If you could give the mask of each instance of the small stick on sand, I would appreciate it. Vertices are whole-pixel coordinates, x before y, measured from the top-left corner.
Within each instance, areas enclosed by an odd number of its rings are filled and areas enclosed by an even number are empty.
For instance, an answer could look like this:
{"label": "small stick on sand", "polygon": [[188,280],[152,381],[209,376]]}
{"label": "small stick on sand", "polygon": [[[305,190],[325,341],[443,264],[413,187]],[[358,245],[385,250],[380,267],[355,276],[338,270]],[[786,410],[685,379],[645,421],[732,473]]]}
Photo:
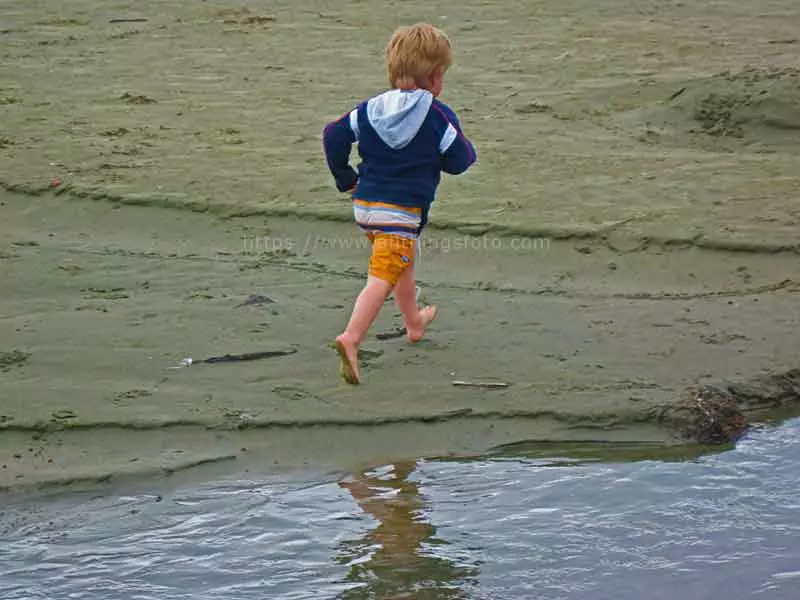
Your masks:
{"label": "small stick on sand", "polygon": [[216,356],[198,360],[190,358],[185,358],[177,365],[168,368],[173,369],[183,368],[201,363],[209,364],[258,360],[260,359],[292,355],[299,351],[295,348],[290,349],[255,352],[240,354],[228,354],[221,356]]}
{"label": "small stick on sand", "polygon": [[293,348],[292,349],[255,352],[240,354],[227,354],[223,356],[215,356],[194,362],[206,363],[211,364],[211,363],[232,362],[257,360],[267,358],[285,356],[297,353],[297,349]]}
{"label": "small stick on sand", "polygon": [[458,380],[452,382],[452,385],[459,387],[466,387],[485,388],[496,389],[507,388],[511,385],[505,382],[495,381],[464,381]]}
{"label": "small stick on sand", "polygon": [[127,18],[113,18],[109,20],[109,23],[130,23],[147,22],[149,19],[142,17],[131,17]]}

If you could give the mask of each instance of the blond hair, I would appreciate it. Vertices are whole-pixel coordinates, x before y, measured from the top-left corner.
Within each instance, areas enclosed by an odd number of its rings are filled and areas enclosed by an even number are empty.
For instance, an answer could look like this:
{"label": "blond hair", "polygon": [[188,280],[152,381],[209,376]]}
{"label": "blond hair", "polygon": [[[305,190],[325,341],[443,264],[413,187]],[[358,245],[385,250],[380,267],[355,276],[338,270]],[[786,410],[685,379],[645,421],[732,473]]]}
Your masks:
{"label": "blond hair", "polygon": [[452,51],[450,41],[444,32],[432,25],[425,23],[416,24],[399,28],[395,31],[386,48],[386,61],[390,85],[395,88],[406,89],[417,87],[426,88],[429,84],[431,77],[439,72],[444,72],[452,65]]}

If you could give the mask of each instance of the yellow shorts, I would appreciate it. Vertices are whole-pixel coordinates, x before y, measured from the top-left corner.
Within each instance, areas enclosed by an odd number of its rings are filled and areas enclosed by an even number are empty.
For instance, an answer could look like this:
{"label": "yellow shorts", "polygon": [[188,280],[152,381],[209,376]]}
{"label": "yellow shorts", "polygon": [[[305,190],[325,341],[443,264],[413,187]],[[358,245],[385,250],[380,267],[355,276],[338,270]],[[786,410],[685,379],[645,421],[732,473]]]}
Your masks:
{"label": "yellow shorts", "polygon": [[370,233],[366,234],[372,245],[372,251],[369,263],[369,275],[385,280],[393,287],[395,286],[406,269],[413,266],[416,248],[416,240],[401,236],[387,233]]}

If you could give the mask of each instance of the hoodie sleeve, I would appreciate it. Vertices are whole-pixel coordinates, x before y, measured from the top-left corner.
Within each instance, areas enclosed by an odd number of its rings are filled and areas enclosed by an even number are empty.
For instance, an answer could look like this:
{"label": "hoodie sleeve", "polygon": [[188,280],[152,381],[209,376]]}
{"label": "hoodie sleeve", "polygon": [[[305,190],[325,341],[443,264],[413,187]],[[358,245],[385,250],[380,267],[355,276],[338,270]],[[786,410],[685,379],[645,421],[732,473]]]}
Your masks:
{"label": "hoodie sleeve", "polygon": [[355,186],[358,176],[355,170],[350,166],[349,161],[352,146],[358,139],[358,131],[357,108],[338,119],[327,124],[323,131],[323,146],[327,164],[334,178],[337,190],[343,192],[350,190]]}
{"label": "hoodie sleeve", "polygon": [[440,142],[441,164],[442,171],[455,175],[465,172],[470,166],[476,162],[477,154],[473,144],[462,132],[458,118],[454,112],[442,103],[437,103],[437,107],[442,115],[446,122],[446,127]]}

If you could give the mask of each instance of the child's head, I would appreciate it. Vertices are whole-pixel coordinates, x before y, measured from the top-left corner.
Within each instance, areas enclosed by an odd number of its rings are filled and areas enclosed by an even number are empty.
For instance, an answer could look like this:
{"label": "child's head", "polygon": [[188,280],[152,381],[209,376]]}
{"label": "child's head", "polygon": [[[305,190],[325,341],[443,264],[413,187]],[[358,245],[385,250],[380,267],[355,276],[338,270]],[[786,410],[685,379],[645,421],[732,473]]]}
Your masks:
{"label": "child's head", "polygon": [[386,48],[386,57],[389,81],[393,88],[406,89],[420,88],[429,90],[437,97],[441,92],[444,74],[452,63],[452,53],[450,41],[444,32],[432,25],[423,23],[399,28],[393,35]]}

